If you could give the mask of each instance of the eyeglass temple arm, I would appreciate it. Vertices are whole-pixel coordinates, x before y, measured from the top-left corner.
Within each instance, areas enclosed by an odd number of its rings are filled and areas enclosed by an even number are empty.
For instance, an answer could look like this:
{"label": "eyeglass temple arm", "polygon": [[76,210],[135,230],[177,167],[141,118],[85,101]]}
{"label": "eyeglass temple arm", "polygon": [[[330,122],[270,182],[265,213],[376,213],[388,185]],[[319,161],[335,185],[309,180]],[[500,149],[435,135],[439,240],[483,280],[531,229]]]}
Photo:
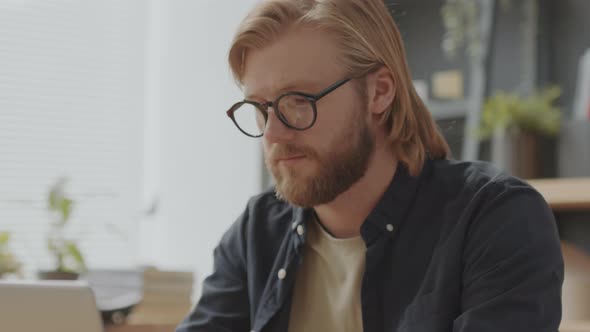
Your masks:
{"label": "eyeglass temple arm", "polygon": [[335,83],[327,88],[319,94],[314,96],[316,100],[319,100],[321,98],[322,98],[333,91],[349,81],[350,81],[350,78],[345,78]]}

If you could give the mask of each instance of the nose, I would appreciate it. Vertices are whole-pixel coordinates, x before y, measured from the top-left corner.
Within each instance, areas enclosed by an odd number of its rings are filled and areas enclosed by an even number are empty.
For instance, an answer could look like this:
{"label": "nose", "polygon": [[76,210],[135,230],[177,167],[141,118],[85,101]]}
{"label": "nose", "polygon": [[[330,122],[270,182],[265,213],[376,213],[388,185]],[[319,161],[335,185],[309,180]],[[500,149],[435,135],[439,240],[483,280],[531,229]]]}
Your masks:
{"label": "nose", "polygon": [[292,139],[295,134],[295,130],[288,128],[278,117],[274,108],[272,107],[267,108],[268,114],[268,118],[266,123],[266,127],[264,133],[264,139],[270,143],[284,142]]}

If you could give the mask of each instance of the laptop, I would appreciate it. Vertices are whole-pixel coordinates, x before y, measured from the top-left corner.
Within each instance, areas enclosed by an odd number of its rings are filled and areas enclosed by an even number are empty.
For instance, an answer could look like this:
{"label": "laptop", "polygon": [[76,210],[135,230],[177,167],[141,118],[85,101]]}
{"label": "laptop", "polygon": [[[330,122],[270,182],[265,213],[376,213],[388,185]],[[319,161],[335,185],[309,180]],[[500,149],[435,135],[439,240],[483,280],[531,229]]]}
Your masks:
{"label": "laptop", "polygon": [[99,312],[91,289],[85,282],[75,281],[0,281],[0,331],[21,332],[103,332],[103,327]]}

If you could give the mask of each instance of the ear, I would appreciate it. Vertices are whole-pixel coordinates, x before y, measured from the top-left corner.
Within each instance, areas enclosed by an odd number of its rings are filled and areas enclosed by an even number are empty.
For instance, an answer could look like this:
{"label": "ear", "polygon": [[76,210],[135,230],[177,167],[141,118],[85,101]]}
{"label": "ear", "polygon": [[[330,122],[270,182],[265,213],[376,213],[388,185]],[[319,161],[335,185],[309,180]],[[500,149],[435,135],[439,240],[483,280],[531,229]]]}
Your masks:
{"label": "ear", "polygon": [[369,109],[371,113],[376,115],[381,114],[387,110],[391,105],[394,99],[396,92],[396,86],[392,75],[390,71],[385,65],[367,76],[367,84],[369,100]]}

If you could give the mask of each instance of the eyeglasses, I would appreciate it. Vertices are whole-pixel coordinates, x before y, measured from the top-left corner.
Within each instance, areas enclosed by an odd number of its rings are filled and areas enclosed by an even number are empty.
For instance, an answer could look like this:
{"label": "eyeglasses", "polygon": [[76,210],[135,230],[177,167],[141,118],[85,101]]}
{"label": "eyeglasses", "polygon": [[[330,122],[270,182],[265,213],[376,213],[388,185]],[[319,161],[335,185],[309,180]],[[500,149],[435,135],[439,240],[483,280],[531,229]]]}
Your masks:
{"label": "eyeglasses", "polygon": [[275,101],[262,103],[246,100],[234,104],[227,112],[227,114],[241,132],[250,137],[259,137],[263,136],[268,118],[268,108],[272,107],[279,120],[288,128],[300,131],[307,130],[313,126],[317,117],[317,111],[316,102],[346,83],[351,79],[349,77],[338,81],[316,95],[300,92],[290,92],[280,95]]}

